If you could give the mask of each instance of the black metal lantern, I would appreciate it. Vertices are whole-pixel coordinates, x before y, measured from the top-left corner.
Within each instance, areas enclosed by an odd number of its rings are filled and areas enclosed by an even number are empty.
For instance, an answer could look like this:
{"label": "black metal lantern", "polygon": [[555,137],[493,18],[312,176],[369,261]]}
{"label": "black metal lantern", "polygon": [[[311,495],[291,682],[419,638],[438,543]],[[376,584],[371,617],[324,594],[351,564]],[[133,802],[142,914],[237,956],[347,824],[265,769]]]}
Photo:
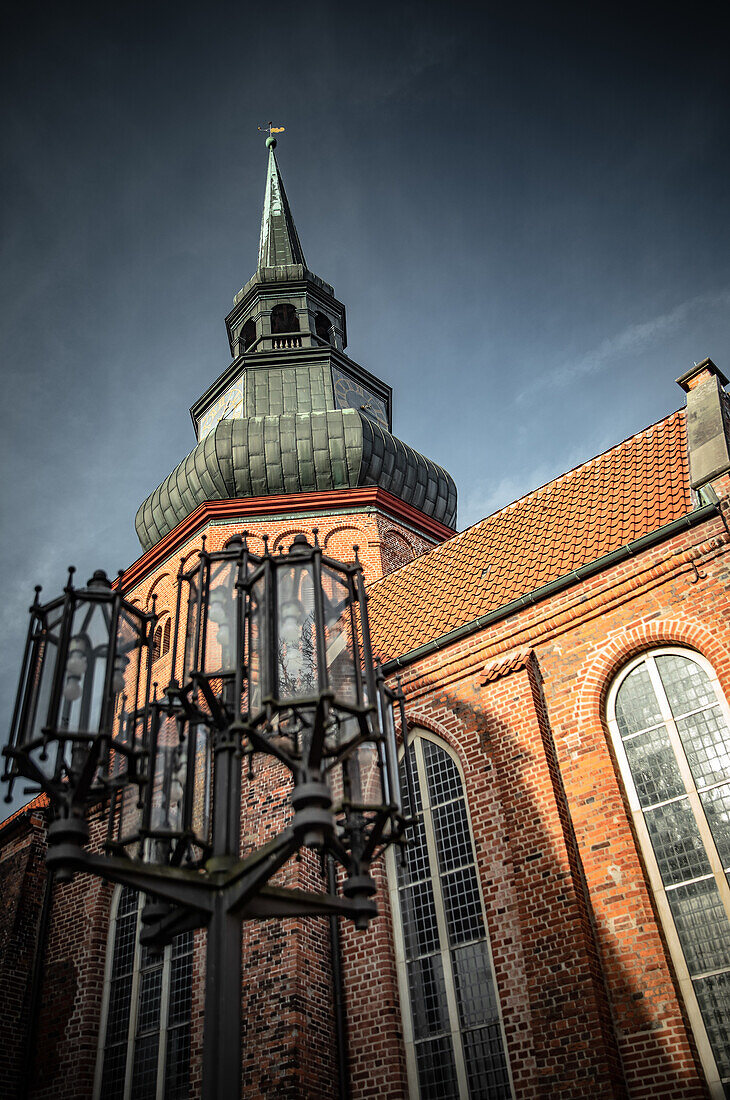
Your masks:
{"label": "black metal lantern", "polygon": [[190,720],[184,707],[175,699],[159,698],[151,702],[147,719],[143,759],[133,780],[120,785],[112,792],[106,846],[109,851],[126,852],[150,864],[201,868],[211,852],[210,786],[211,768],[210,732],[204,723]]}
{"label": "black metal lantern", "polygon": [[335,823],[332,808],[331,769],[364,743],[375,745],[381,736],[374,719],[376,691],[368,634],[361,563],[346,564],[325,556],[316,541],[312,546],[301,533],[295,537],[287,554],[266,554],[248,577],[248,736],[253,750],[273,754],[291,769],[295,785],[291,800],[295,811],[292,825],[306,847],[330,847]]}
{"label": "black metal lantern", "polygon": [[[308,915],[347,916],[362,930],[377,913],[371,865],[387,845],[402,844],[407,826],[397,764],[395,707],[406,740],[402,693],[391,691],[373,666],[362,568],[358,560],[347,564],[325,556],[314,535],[314,546],[299,534],[286,553],[252,555],[241,535],[230,539],[221,551],[202,550],[194,567],[179,570],[170,684],[163,691],[151,682],[155,617],[139,611],[100,572],[80,591],[69,582],[62,597],[46,605],[34,602],[10,744],[5,750],[7,779],[26,776],[48,793],[56,818],[49,830],[49,865],[66,877],[80,869],[146,893],[144,942],[162,944],[184,928],[208,926],[203,1089],[205,1100],[240,1096],[241,920]],[[244,772],[252,779],[257,755],[276,758],[291,774],[291,819],[272,839],[240,858],[241,790]],[[269,885],[273,877],[303,846],[315,849],[329,865],[327,893]],[[94,802],[107,814],[106,853],[89,850],[85,809]],[[340,893],[334,863],[343,869]]]}
{"label": "black metal lantern", "polygon": [[49,864],[63,861],[66,844],[78,848],[88,839],[88,828],[83,813],[86,805],[105,796],[111,783],[123,783],[136,774],[145,739],[144,718],[149,689],[149,673],[154,615],[147,615],[124,599],[119,587],[113,588],[105,574],[98,570],[83,589],[74,589],[72,569],[62,597],[41,606],[36,589],[18,694],[6,754],[5,777],[11,784],[21,775],[49,795],[56,817],[49,831]]}
{"label": "black metal lantern", "polygon": [[[403,693],[390,691],[379,672],[377,679],[377,709],[368,719],[372,726],[370,736],[365,738],[345,734],[343,752],[334,758],[329,769],[329,784],[332,792],[336,831],[328,847],[344,868],[343,895],[350,900],[355,927],[363,930],[377,913],[377,907],[372,899],[377,890],[370,872],[371,865],[388,845],[401,842],[408,823],[402,812],[403,800],[398,769],[394,709],[399,706],[404,737],[407,741],[407,729],[403,713]],[[344,725],[351,725],[355,719],[348,718]]]}
{"label": "black metal lantern", "polygon": [[184,653],[181,683],[192,682],[197,692],[202,692],[203,698],[198,701],[219,725],[237,715],[240,707],[237,703],[244,689],[245,666],[244,653],[245,579],[257,559],[252,559],[244,538],[235,535],[217,552],[206,552],[204,537],[199,559],[192,568],[179,574],[172,677],[174,683],[177,666],[177,641],[181,626],[184,631]]}

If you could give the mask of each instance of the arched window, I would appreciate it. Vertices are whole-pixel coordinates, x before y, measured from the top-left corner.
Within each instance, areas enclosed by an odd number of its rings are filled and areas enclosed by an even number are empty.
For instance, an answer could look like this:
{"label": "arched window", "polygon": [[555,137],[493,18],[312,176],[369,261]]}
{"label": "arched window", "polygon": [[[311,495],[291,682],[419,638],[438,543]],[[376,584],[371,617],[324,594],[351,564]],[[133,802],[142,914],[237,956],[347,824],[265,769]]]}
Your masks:
{"label": "arched window", "polygon": [[492,1100],[504,1100],[513,1096],[506,1062],[503,1031],[462,777],[456,760],[444,746],[425,731],[418,731],[410,746],[415,784],[415,822],[403,867],[399,857],[393,858],[391,880],[401,1003],[411,1007],[403,1021],[411,1094],[425,1100],[460,1100],[488,1097]]}
{"label": "arched window", "polygon": [[271,311],[271,330],[272,334],[299,332],[300,328],[299,321],[295,307],[291,304],[287,303],[277,304]]}
{"label": "arched window", "polygon": [[145,896],[127,888],[118,888],[115,895],[108,950],[98,1059],[93,1100],[187,1100],[190,1094],[190,1039],[193,955],[193,932],[180,933],[162,952],[140,946],[139,939],[141,911]]}
{"label": "arched window", "polygon": [[165,620],[157,624],[153,637],[153,653],[152,658],[153,662],[166,655],[170,648],[171,634],[171,619],[168,615]]}
{"label": "arched window", "polygon": [[682,649],[663,649],[647,653],[630,663],[614,681],[608,699],[609,723],[646,866],[713,1095],[730,1095],[730,1066],[730,889],[726,876],[730,869],[730,726],[727,705],[711,667],[698,655]]}
{"label": "arched window", "polygon": [[256,323],[250,318],[244,325],[242,329],[241,338],[242,350],[245,351],[256,341]]}
{"label": "arched window", "polygon": [[315,334],[321,339],[329,343],[332,342],[331,334],[332,324],[329,318],[319,311],[315,316]]}

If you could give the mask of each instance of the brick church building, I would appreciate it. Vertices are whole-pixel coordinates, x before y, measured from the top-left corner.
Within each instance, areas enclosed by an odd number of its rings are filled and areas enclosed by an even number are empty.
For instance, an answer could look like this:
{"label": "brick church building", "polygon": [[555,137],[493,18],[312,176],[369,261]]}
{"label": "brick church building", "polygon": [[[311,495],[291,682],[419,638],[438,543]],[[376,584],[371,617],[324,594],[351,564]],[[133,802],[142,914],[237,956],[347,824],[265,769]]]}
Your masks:
{"label": "brick church building", "polygon": [[[380,915],[366,933],[325,917],[250,922],[243,925],[243,1096],[289,1098],[658,1098],[730,1097],[730,630],[730,410],[722,372],[708,358],[681,377],[682,408],[458,534],[455,487],[446,471],[392,435],[391,388],[346,355],[345,309],[331,286],[307,268],[270,141],[258,267],[225,318],[232,362],[191,407],[197,445],[138,509],[136,524],[143,552],[122,578],[128,599],[162,614],[155,646],[156,680],[168,678],[177,565],[245,530],[255,551],[267,534],[274,549],[315,528],[329,555],[348,561],[357,543],[367,578],[373,646],[390,679],[399,676],[406,695],[416,785],[412,842],[403,867],[391,855],[375,868]],[[139,946],[139,896],[86,875],[54,884],[44,869],[47,803],[41,796],[0,825],[0,1096],[38,1100],[175,1100],[200,1094],[205,931],[183,933],[160,954]],[[241,824],[243,838],[254,836],[267,791],[244,783]]]}

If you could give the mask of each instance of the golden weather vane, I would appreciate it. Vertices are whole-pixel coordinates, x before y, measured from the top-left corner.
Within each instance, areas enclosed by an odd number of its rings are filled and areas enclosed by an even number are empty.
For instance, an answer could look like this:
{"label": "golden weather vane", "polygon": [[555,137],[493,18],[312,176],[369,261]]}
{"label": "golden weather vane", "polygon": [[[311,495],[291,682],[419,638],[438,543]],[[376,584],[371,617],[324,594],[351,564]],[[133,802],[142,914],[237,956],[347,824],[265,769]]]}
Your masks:
{"label": "golden weather vane", "polygon": [[273,134],[280,133],[285,131],[285,127],[274,127],[270,120],[266,126],[258,126],[258,130],[262,132],[267,132],[270,138]]}

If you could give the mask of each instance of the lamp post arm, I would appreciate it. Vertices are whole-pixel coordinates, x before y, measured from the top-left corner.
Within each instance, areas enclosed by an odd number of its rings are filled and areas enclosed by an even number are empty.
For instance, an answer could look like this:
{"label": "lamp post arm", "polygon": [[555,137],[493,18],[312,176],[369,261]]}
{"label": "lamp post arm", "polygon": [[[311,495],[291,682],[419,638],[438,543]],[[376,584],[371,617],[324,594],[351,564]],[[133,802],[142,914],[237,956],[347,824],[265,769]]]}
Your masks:
{"label": "lamp post arm", "polygon": [[54,795],[59,791],[63,791],[62,783],[52,783],[37,766],[31,757],[24,750],[8,745],[2,749],[2,755],[15,762],[18,767],[16,776],[22,776],[32,782],[37,783],[44,792],[50,795]]}
{"label": "lamp post arm", "polygon": [[297,889],[267,886],[263,888],[255,895],[247,900],[245,906],[239,913],[240,918],[246,920],[252,919],[283,918],[301,916],[325,916],[333,914],[348,917],[353,915],[353,905],[350,899],[329,894],[315,894]]}
{"label": "lamp post arm", "polygon": [[210,921],[210,914],[198,910],[173,908],[157,921],[143,927],[140,936],[140,942],[145,945],[165,946],[178,934],[203,927]]}
{"label": "lamp post arm", "polygon": [[215,891],[219,888],[219,883],[209,878],[202,878],[198,872],[145,864],[120,857],[106,856],[82,851],[76,859],[70,858],[65,859],[66,866],[73,865],[73,869],[94,874],[107,880],[125,885],[167,902],[197,910],[209,915],[213,912]]}
{"label": "lamp post arm", "polygon": [[227,883],[226,894],[227,910],[232,913],[240,913],[252,896],[259,892],[280,867],[298,850],[300,842],[290,827],[281,834],[260,851],[252,854],[257,858],[242,861],[241,865],[233,871]]}

